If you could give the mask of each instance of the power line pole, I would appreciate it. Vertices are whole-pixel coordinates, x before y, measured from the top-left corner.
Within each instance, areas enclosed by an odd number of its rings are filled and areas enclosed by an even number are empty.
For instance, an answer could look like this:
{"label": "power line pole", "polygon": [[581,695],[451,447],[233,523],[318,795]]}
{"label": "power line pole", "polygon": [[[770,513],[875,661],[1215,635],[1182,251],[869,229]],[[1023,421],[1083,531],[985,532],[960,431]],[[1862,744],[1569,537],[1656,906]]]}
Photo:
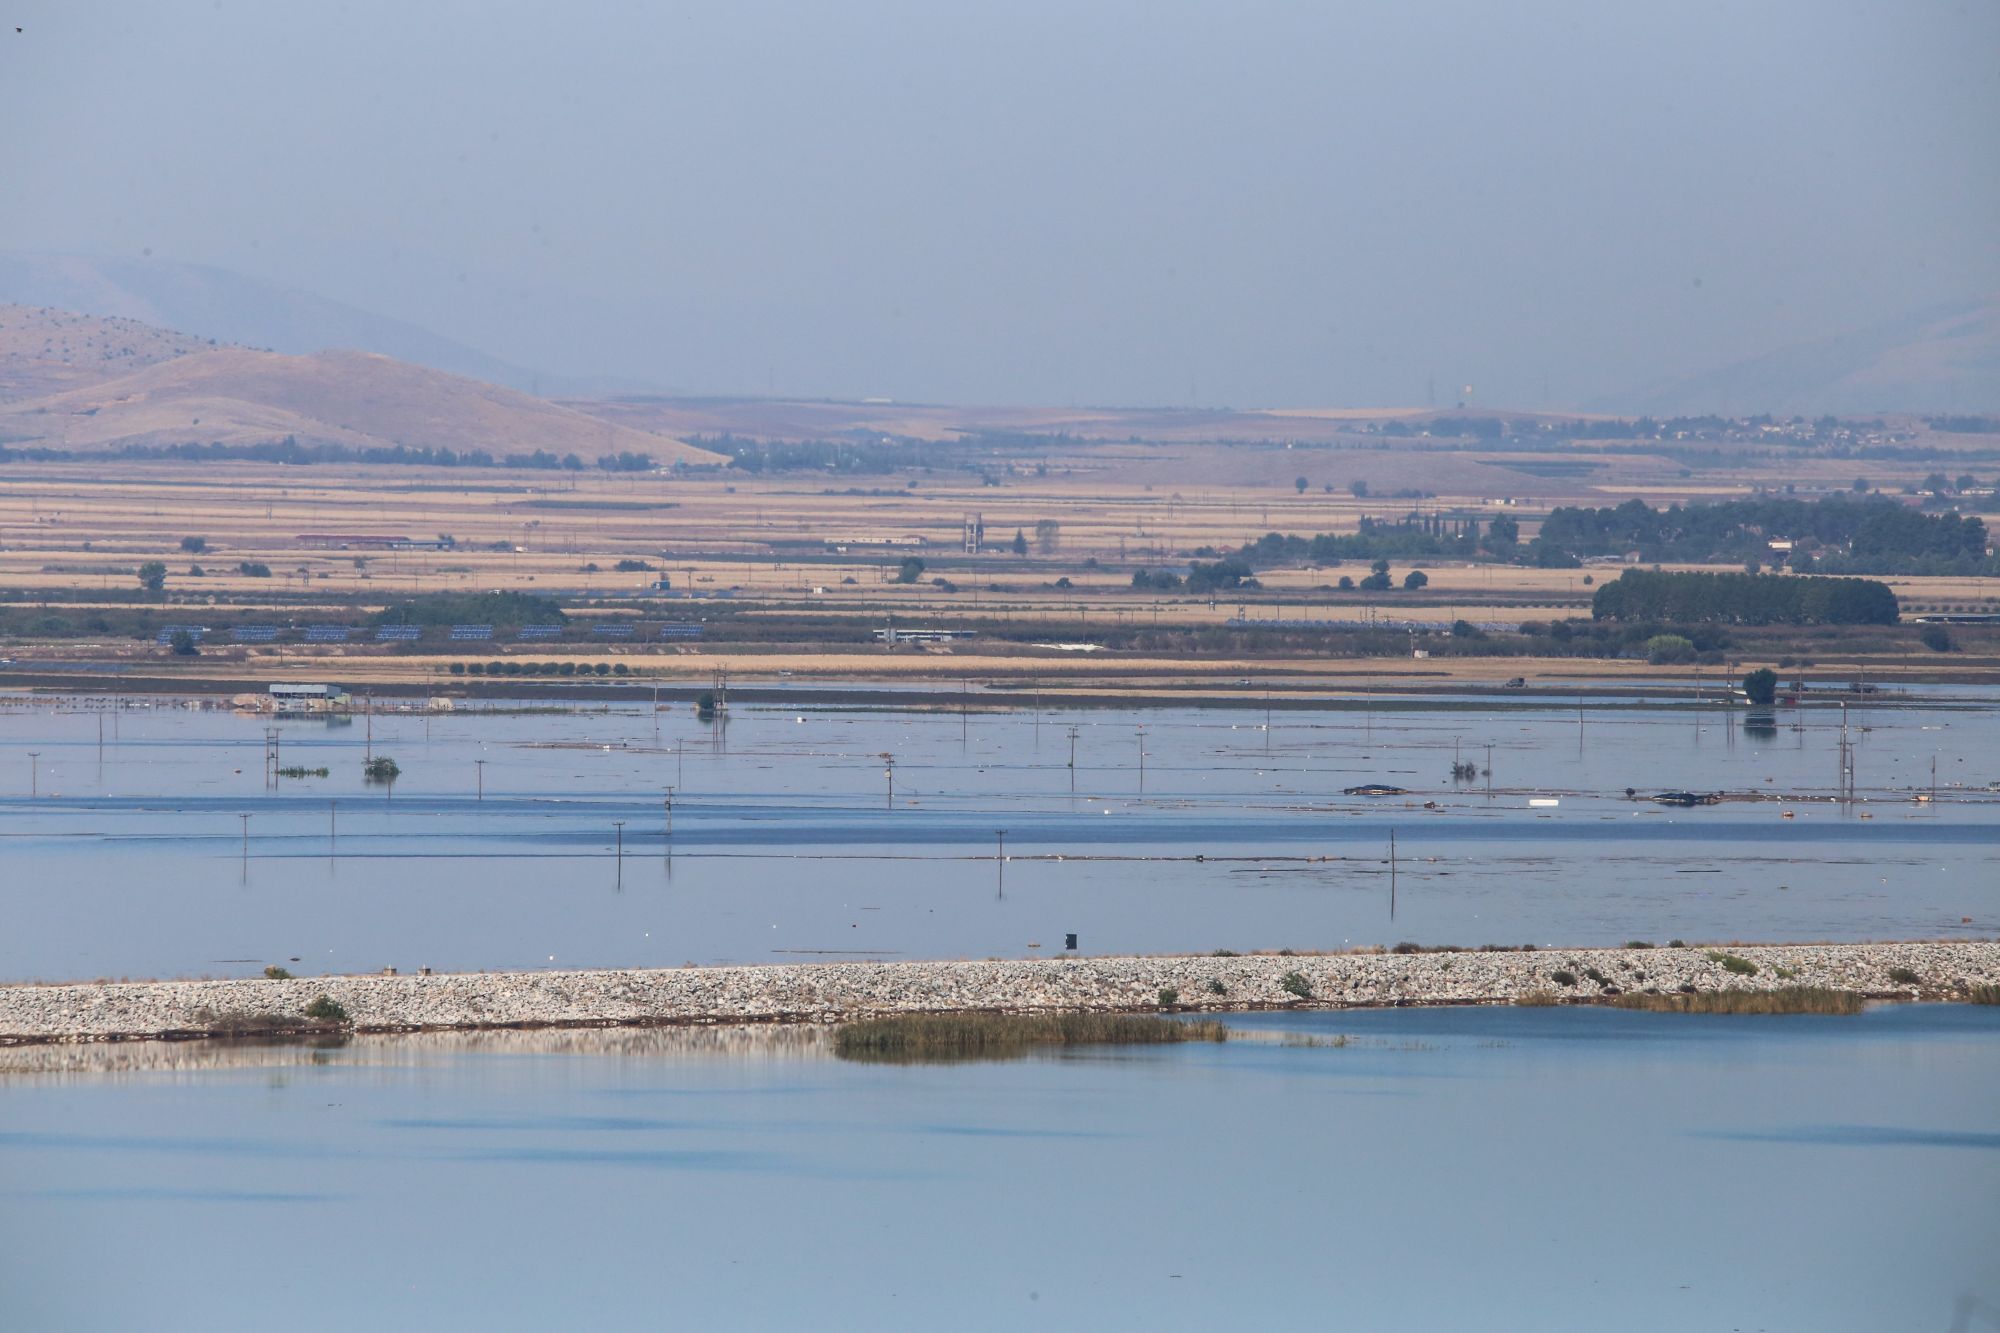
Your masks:
{"label": "power line pole", "polygon": [[1389,857],[1391,877],[1391,887],[1390,918],[1393,923],[1395,919],[1397,898],[1397,851],[1395,830],[1391,828],[1389,836]]}

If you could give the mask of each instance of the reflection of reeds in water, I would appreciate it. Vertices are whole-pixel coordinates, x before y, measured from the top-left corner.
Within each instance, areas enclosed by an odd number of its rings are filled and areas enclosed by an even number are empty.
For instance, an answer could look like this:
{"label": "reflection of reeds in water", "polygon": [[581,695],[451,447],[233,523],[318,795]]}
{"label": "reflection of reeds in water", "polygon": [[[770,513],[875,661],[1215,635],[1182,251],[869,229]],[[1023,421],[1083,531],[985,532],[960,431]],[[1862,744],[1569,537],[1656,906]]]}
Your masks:
{"label": "reflection of reeds in water", "polygon": [[91,1079],[114,1075],[193,1073],[223,1069],[278,1068],[334,1064],[387,1067],[435,1064],[466,1056],[614,1057],[624,1059],[722,1059],[746,1062],[827,1058],[831,1032],[817,1025],[751,1024],[471,1031],[204,1040],[37,1044],[0,1048],[0,1080],[23,1076]]}
{"label": "reflection of reeds in water", "polygon": [[1968,1003],[1984,1005],[2000,1005],[2000,983],[1975,983],[1968,987],[1967,997]]}
{"label": "reflection of reeds in water", "polygon": [[1761,991],[1739,990],[1706,991],[1687,994],[1624,994],[1612,1000],[1618,1008],[1681,1013],[1771,1015],[1808,1014],[1853,1015],[1863,1009],[1863,998],[1855,992],[1818,987],[1788,987]]}
{"label": "reflection of reeds in water", "polygon": [[843,1026],[835,1033],[834,1054],[848,1060],[901,1063],[1018,1058],[1036,1050],[1094,1045],[1146,1045],[1195,1041],[1220,1042],[1227,1038],[1228,1028],[1215,1021],[1184,1022],[1156,1016],[1089,1013],[1048,1014],[908,1014],[865,1020]]}

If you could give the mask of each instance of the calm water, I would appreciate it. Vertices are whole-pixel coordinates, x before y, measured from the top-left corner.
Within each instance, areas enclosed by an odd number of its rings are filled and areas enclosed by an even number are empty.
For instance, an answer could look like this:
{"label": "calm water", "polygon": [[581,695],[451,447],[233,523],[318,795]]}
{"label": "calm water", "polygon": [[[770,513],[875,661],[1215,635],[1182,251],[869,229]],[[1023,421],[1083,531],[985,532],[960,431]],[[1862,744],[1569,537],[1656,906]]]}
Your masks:
{"label": "calm water", "polygon": [[[11,1053],[0,1093],[0,1326],[25,1330],[416,1327],[1283,1328],[1622,1330],[1948,1330],[1961,1297],[2000,1301],[2000,1010],[1925,1006],[1876,1009],[1858,1018],[1712,1019],[1593,1010],[1464,1010],[1249,1016],[1235,1022],[1269,1039],[954,1067],[849,1066],[826,1058],[804,1033],[562,1033],[360,1040],[332,1050],[179,1046]],[[62,1073],[18,1073],[21,1060],[101,1061]],[[1281,1046],[1281,1037],[1341,1033],[1347,1048]]]}
{"label": "calm water", "polygon": [[[265,719],[220,712],[16,708],[0,713],[0,880],[9,926],[0,936],[0,978],[249,974],[274,961],[298,971],[628,965],[867,956],[1023,956],[1077,931],[1086,953],[1419,943],[1613,943],[1631,939],[1951,937],[2000,933],[2000,711],[1992,694],[1956,691],[1916,706],[1851,710],[1861,805],[1836,804],[1839,710],[1780,711],[1777,729],[1752,734],[1720,712],[1656,707],[1421,710],[1389,700],[1368,711],[1277,712],[1223,710],[960,713],[739,706],[725,730],[646,710],[548,715],[377,716],[373,724],[280,723],[280,760],[332,775],[265,785]],[[1625,787],[1761,792],[1791,799],[1679,811],[1626,800]],[[394,756],[404,772],[391,793],[360,781],[369,752]],[[1338,794],[1364,780],[1411,787],[1410,799],[1368,800]],[[1493,775],[1453,786],[1454,757],[1488,767]],[[1393,830],[1400,850],[1393,918],[1386,849]],[[670,858],[663,795],[676,787]],[[884,754],[894,755],[894,807],[889,807]]]}

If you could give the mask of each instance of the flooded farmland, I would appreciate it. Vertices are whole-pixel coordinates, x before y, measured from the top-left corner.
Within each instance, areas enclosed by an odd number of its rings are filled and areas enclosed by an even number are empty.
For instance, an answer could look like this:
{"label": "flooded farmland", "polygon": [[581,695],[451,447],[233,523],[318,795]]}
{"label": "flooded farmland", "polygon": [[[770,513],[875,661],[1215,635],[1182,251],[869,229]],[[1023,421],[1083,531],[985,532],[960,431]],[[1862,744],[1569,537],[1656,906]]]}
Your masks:
{"label": "flooded farmland", "polygon": [[[1958,688],[1889,702],[1777,710],[1763,726],[1720,706],[1384,701],[1322,710],[1013,710],[974,694],[965,708],[736,706],[722,723],[643,706],[282,719],[125,700],[21,701],[0,716],[0,840],[10,926],[0,943],[4,979],[252,974],[275,962],[298,972],[668,965],[862,958],[1053,955],[1073,933],[1086,954],[1418,944],[1609,944],[1632,940],[1952,938],[2000,931],[2000,695]],[[1722,794],[1720,803],[1675,809],[1647,798],[1669,790]],[[393,784],[365,781],[364,760],[387,755],[401,771]],[[1370,782],[1406,790],[1386,797],[1343,794]],[[1843,735],[1854,796],[1844,800]]]}

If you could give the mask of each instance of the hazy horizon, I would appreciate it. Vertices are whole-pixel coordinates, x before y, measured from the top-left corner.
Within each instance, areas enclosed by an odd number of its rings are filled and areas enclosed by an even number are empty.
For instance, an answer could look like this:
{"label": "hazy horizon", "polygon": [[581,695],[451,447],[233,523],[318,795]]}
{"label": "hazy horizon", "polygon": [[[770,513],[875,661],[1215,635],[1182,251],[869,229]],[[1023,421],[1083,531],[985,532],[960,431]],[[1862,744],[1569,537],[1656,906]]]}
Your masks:
{"label": "hazy horizon", "polygon": [[2000,12],[1943,5],[1688,5],[1640,13],[1579,5],[1306,8],[1281,5],[745,6],[670,14],[628,5],[562,11],[511,4],[268,9],[229,3],[67,8],[17,3],[0,42],[1,166],[13,187],[0,217],[0,248],[214,264],[410,322],[510,361],[559,374],[644,380],[672,390],[979,403],[1448,404],[1558,408],[2000,289],[2000,171]]}

